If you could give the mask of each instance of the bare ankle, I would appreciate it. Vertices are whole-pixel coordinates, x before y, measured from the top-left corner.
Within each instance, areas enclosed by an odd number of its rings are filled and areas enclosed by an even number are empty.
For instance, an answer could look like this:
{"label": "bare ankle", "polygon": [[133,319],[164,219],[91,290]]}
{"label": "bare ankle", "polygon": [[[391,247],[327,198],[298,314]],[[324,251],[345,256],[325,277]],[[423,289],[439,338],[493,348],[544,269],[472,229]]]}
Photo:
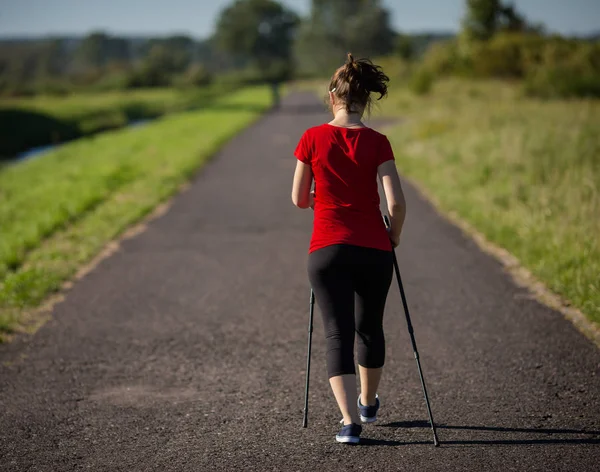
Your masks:
{"label": "bare ankle", "polygon": [[376,394],[373,394],[371,398],[371,396],[367,397],[367,396],[361,393],[360,401],[363,406],[375,406],[376,404]]}
{"label": "bare ankle", "polygon": [[351,414],[347,416],[344,416],[343,420],[343,424],[345,425],[354,424],[360,424],[361,422],[358,414],[353,415]]}

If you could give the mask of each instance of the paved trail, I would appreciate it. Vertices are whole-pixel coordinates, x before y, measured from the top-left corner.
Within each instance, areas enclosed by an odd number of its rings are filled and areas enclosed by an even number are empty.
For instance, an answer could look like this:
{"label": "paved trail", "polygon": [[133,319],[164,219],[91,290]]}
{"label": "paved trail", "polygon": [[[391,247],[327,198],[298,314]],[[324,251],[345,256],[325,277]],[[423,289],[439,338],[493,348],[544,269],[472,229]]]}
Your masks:
{"label": "paved trail", "polygon": [[303,130],[326,119],[313,96],[295,93],[284,101],[282,109],[269,115],[229,143],[186,192],[177,197],[171,209],[77,284],[53,313],[53,319],[33,337],[0,347],[0,470],[15,471],[204,471],[269,470],[292,471],[358,470],[480,471],[597,471],[600,454],[600,351],[557,313],[533,301],[504,274],[499,264],[479,251],[476,245],[439,217],[409,186],[406,190],[410,209],[399,258],[442,447],[433,449],[415,365],[397,291],[393,288],[386,314],[388,350],[386,372],[380,394],[383,404],[378,424],[365,427],[363,447],[342,446],[333,442],[339,417],[326,382],[322,325],[317,311],[315,332],[309,429],[301,429],[308,297],[306,258],[312,214],[293,209],[289,195],[294,162],[292,152]]}

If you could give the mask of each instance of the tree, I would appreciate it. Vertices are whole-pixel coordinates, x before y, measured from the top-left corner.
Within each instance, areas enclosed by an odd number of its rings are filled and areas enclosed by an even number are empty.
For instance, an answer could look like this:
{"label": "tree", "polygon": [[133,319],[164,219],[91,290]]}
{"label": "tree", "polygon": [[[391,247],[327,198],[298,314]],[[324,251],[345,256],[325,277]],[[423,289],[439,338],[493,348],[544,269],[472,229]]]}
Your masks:
{"label": "tree", "polygon": [[97,68],[101,68],[110,62],[129,62],[131,55],[129,42],[124,38],[111,37],[103,32],[93,32],[83,39],[76,53],[80,63],[84,66]]}
{"label": "tree", "polygon": [[498,21],[501,9],[501,4],[500,0],[466,0],[467,8],[465,17],[463,20],[463,30],[469,40],[486,40],[491,38],[496,32],[498,28]]}
{"label": "tree", "polygon": [[500,11],[500,29],[508,31],[523,31],[527,29],[527,23],[524,16],[517,12],[515,6],[512,4],[508,5],[502,5]]}
{"label": "tree", "polygon": [[467,0],[466,4],[467,8],[467,12],[463,20],[463,32],[468,40],[481,40],[485,41],[491,38],[499,31],[524,31],[529,29],[526,19],[518,12],[513,4],[505,5],[499,0]]}
{"label": "tree", "polygon": [[152,55],[156,56],[163,54],[171,57],[162,59],[168,61],[169,72],[177,73],[185,71],[191,63],[193,58],[195,46],[194,40],[187,36],[178,35],[169,37],[157,39],[153,39],[147,42],[144,49],[147,60],[155,60]]}
{"label": "tree", "polygon": [[415,46],[412,38],[408,35],[402,35],[397,36],[396,42],[395,49],[397,53],[400,57],[406,61],[411,61],[415,56]]}
{"label": "tree", "polygon": [[356,57],[388,54],[394,50],[395,34],[390,25],[389,12],[382,5],[381,0],[313,0],[310,17],[303,24],[300,31],[297,48],[297,53],[304,69],[310,69],[314,72],[328,70],[344,61],[346,52],[352,52]]}
{"label": "tree", "polygon": [[64,40],[58,39],[51,39],[50,41],[44,42],[40,49],[40,54],[38,68],[38,75],[45,77],[55,77],[59,76],[65,72],[67,61],[64,45]]}
{"label": "tree", "polygon": [[235,57],[248,57],[253,64],[264,74],[265,78],[276,82],[286,79],[292,68],[292,47],[295,30],[299,22],[298,16],[278,2],[271,0],[238,0],[222,11],[217,21],[215,37],[217,48]]}

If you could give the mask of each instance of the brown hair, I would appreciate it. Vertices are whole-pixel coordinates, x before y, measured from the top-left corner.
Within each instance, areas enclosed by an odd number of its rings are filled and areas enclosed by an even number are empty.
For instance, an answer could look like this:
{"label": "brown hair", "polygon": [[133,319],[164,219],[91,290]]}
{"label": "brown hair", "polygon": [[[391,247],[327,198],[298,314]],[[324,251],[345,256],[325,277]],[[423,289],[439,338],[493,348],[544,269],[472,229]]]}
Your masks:
{"label": "brown hair", "polygon": [[381,67],[373,64],[369,59],[363,59],[355,60],[350,52],[348,53],[346,63],[342,66],[338,68],[332,77],[330,84],[329,91],[333,92],[337,98],[344,102],[346,111],[349,112],[355,112],[355,105],[370,112],[372,101],[371,93],[379,93],[378,101],[387,95],[387,84],[390,78],[384,74]]}

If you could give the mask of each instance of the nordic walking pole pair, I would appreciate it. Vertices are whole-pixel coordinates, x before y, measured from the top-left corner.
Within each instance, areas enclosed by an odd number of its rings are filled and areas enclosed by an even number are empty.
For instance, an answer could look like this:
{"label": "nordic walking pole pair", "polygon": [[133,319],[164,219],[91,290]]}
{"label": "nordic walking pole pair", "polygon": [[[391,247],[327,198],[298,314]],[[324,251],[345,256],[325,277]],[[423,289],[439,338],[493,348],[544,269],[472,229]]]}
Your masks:
{"label": "nordic walking pole pair", "polygon": [[[421,367],[420,360],[417,348],[407,302],[401,278],[398,264],[394,248],[392,248],[393,260],[394,268],[399,288],[412,345],[414,355],[417,365],[425,400],[431,427],[433,434],[435,447],[439,446],[439,442],[436,431],[427,391]],[[309,316],[307,369],[306,374],[303,426],[306,429],[308,422],[308,403],[309,381],[311,352],[313,325],[315,297],[312,288],[310,294]],[[384,215],[384,221],[387,228],[391,227],[388,217]]]}

